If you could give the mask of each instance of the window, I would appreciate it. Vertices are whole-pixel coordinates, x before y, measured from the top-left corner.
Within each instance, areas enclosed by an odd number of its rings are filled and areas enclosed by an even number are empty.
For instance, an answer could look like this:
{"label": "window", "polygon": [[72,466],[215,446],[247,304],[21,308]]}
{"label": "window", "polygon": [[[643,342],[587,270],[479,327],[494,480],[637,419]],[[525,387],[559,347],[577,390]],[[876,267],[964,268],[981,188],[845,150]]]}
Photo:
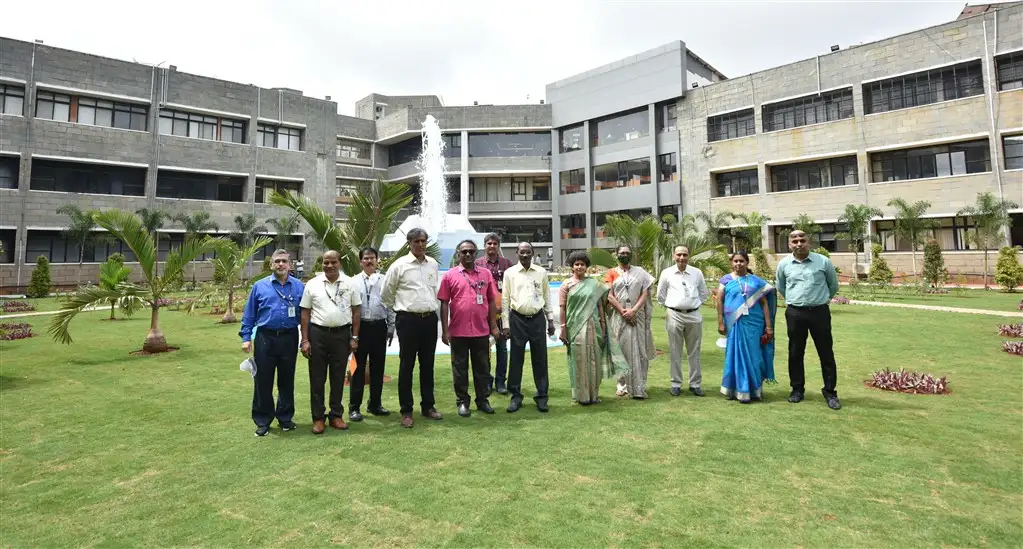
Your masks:
{"label": "window", "polygon": [[561,239],[577,239],[586,238],[586,228],[585,214],[573,214],[560,216],[561,230]]}
{"label": "window", "polygon": [[69,122],[71,109],[71,95],[58,94],[49,92],[37,91],[36,110],[36,117],[41,118]]}
{"label": "window", "polygon": [[[25,259],[26,263],[35,263],[39,256],[44,256],[52,263],[78,263],[80,248],[76,242],[67,240],[61,230],[29,230],[27,234]],[[136,258],[130,248],[119,239],[109,238],[104,238],[102,234],[97,234],[98,238],[93,238],[91,242],[87,242],[80,260],[92,263],[105,261],[109,256],[115,253],[121,253],[124,257],[126,262],[135,262]]]}
{"label": "window", "polygon": [[443,155],[446,158],[460,158],[462,150],[461,133],[456,134],[446,134],[442,135],[442,140],[444,144]]}
{"label": "window", "polygon": [[655,111],[655,125],[657,133],[676,131],[677,127],[677,103],[673,101],[668,103],[663,103],[656,106]]}
{"label": "window", "polygon": [[369,182],[365,181],[344,179],[338,178],[335,185],[336,191],[336,203],[350,204],[355,196],[368,190]]}
{"label": "window", "polygon": [[297,128],[292,128],[288,127],[264,124],[257,125],[258,139],[258,145],[264,147],[295,151],[301,151],[301,144],[302,130]]}
{"label": "window", "polygon": [[30,190],[135,196],[144,196],[146,168],[33,159],[32,164]]}
{"label": "window", "polygon": [[636,209],[611,211],[594,213],[594,226],[596,234],[596,238],[606,238],[602,228],[606,224],[607,217],[612,215],[625,216],[637,221],[646,216],[651,215],[652,210],[648,208],[640,208]]}
{"label": "window", "polygon": [[[1005,170],[1018,169],[1023,169],[1023,135],[1017,135],[1013,136],[1003,136],[1003,152],[1005,159]],[[0,175],[1,180],[3,175]]]}
{"label": "window", "polygon": [[574,126],[560,130],[560,152],[564,153],[578,150],[582,150],[585,144],[584,137],[584,128],[582,124]]}
{"label": "window", "polygon": [[560,194],[562,195],[578,193],[586,191],[585,174],[585,169],[574,169],[560,172],[559,176],[560,186]]}
{"label": "window", "polygon": [[302,182],[292,181],[285,181],[270,179],[257,179],[255,191],[255,203],[269,203],[269,198],[272,192],[282,193],[286,191],[296,194],[301,194],[302,188]]}
{"label": "window", "polygon": [[792,191],[858,184],[857,163],[855,155],[793,164],[770,166],[772,192]]}
{"label": "window", "polygon": [[677,221],[679,218],[679,205],[666,205],[658,207],[658,219],[661,220],[667,215],[672,215]]}
{"label": "window", "polygon": [[1019,51],[1003,55],[996,58],[998,85],[998,90],[1007,90],[1023,88],[1023,51]]}
{"label": "window", "polygon": [[866,114],[884,112],[930,104],[983,94],[982,66],[980,60],[948,67],[930,70],[869,83],[863,85],[864,107]]}
{"label": "window", "polygon": [[245,129],[246,125],[245,121],[164,109],[160,111],[159,130],[160,134],[237,143],[245,143]]}
{"label": "window", "polygon": [[468,136],[470,157],[528,157],[551,156],[550,132],[542,133],[494,133],[472,134]]}
{"label": "window", "polygon": [[388,149],[388,166],[394,166],[417,161],[421,154],[422,150],[422,138],[419,136],[391,145]]}
{"label": "window", "polygon": [[853,117],[853,105],[852,88],[847,88],[781,102],[769,104],[762,107],[764,131],[773,131],[832,121]]}
{"label": "window", "polygon": [[0,232],[0,263],[5,264],[14,263],[16,240],[16,229],[2,229]]}
{"label": "window", "polygon": [[371,143],[342,139],[337,139],[337,162],[344,163],[354,160],[360,160],[367,164],[371,159]]}
{"label": "window", "polygon": [[710,117],[707,120],[708,142],[717,141],[753,135],[755,134],[755,122],[753,108]]}
{"label": "window", "polygon": [[19,185],[20,161],[20,157],[14,156],[0,156],[0,189],[17,189]]}
{"label": "window", "polygon": [[678,181],[678,174],[677,157],[676,153],[670,153],[668,154],[663,154],[658,156],[659,173],[660,173],[659,181],[662,182]]}
{"label": "window", "polygon": [[471,177],[469,183],[469,202],[516,201],[543,201],[550,200],[550,177]]}
{"label": "window", "polygon": [[[158,245],[158,261],[165,261],[169,255],[170,251],[178,248],[183,245],[186,236],[185,233],[161,233]],[[210,260],[216,258],[216,253],[212,251],[199,255],[196,259],[200,261]],[[209,235],[196,235],[195,238],[201,238],[207,236],[217,237],[217,234],[211,234]]]}
{"label": "window", "polygon": [[879,152],[871,155],[872,182],[898,181],[910,179],[942,177],[972,173],[983,173],[991,170],[988,139],[970,141],[946,145]]}
{"label": "window", "polygon": [[[936,225],[935,229],[923,231],[924,240],[933,239],[937,240],[942,250],[961,251],[975,249],[967,235],[974,225],[971,219],[963,217],[931,218]],[[910,243],[899,237],[895,231],[895,222],[891,220],[879,220],[874,222],[877,236],[885,251],[911,251]]]}
{"label": "window", "polygon": [[754,168],[745,170],[731,172],[719,173],[714,174],[715,183],[717,192],[716,197],[726,197],[759,194],[758,177],[758,170]]}
{"label": "window", "polygon": [[6,84],[0,84],[0,114],[23,115],[24,97],[25,92],[23,87]]}
{"label": "window", "polygon": [[593,170],[594,178],[594,191],[625,187],[633,187],[651,183],[649,159],[636,159],[626,161],[595,166]]}
{"label": "window", "polygon": [[593,146],[602,146],[641,138],[650,135],[649,115],[647,108],[640,108],[629,112],[610,116],[591,122],[590,127]]}
{"label": "window", "polygon": [[533,243],[540,242],[551,242],[552,228],[552,219],[530,219],[492,220],[475,220],[471,223],[478,233],[495,233],[499,235],[503,243],[529,242]]}
{"label": "window", "polygon": [[191,199],[236,202],[244,202],[244,189],[246,178],[241,176],[234,176],[165,170],[159,170],[157,176],[157,187],[156,196],[163,198]]}
{"label": "window", "polygon": [[83,97],[77,97],[77,115],[76,119],[77,123],[142,131],[146,131],[147,125],[148,107],[140,105]]}

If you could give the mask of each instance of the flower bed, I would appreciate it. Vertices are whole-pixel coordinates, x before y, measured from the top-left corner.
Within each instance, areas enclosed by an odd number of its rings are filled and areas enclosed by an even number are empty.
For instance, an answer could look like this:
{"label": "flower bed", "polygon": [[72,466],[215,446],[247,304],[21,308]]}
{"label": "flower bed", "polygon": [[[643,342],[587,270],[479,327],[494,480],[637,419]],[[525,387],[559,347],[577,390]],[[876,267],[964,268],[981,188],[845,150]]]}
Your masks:
{"label": "flower bed", "polygon": [[0,300],[0,310],[5,313],[18,313],[35,311],[36,307],[31,302],[20,300]]}
{"label": "flower bed", "polygon": [[840,295],[836,295],[831,301],[832,304],[848,304],[850,303],[850,299],[846,297]]}
{"label": "flower bed", "polygon": [[33,336],[31,329],[31,325],[26,323],[2,323],[0,326],[0,341],[10,341],[28,338]]}
{"label": "flower bed", "polygon": [[916,394],[949,394],[947,377],[936,378],[930,374],[908,371],[901,369],[896,372],[887,368],[873,373],[871,378],[865,382],[866,386],[888,391]]}
{"label": "flower bed", "polygon": [[1023,356],[1023,341],[1004,341],[1002,345],[1004,351],[1011,354],[1019,356]]}
{"label": "flower bed", "polygon": [[1018,324],[999,325],[999,335],[1007,337],[1023,338],[1023,323],[1016,323]]}

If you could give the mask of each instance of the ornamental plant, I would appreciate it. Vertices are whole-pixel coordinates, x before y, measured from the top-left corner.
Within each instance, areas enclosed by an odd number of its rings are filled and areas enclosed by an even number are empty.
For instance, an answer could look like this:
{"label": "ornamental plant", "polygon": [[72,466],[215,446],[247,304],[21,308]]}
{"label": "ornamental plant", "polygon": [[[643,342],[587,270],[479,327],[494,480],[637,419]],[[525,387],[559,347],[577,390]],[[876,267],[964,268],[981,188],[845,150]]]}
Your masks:
{"label": "ornamental plant", "polygon": [[1008,337],[1023,338],[1023,323],[1016,323],[1018,324],[999,325],[999,335],[1001,336]]}
{"label": "ornamental plant", "polygon": [[866,383],[867,386],[889,391],[913,394],[949,394],[947,377],[936,378],[932,375],[925,373],[920,373],[901,369],[896,372],[886,368],[882,370],[874,372]]}
{"label": "ornamental plant", "polygon": [[5,313],[18,313],[35,311],[36,307],[30,301],[16,300],[0,300],[0,310]]}
{"label": "ornamental plant", "polygon": [[0,341],[10,341],[28,338],[33,336],[31,329],[31,325],[26,323],[4,323],[0,325]]}
{"label": "ornamental plant", "polygon": [[1007,352],[1007,353],[1019,356],[1023,356],[1023,341],[1003,341],[1003,351]]}

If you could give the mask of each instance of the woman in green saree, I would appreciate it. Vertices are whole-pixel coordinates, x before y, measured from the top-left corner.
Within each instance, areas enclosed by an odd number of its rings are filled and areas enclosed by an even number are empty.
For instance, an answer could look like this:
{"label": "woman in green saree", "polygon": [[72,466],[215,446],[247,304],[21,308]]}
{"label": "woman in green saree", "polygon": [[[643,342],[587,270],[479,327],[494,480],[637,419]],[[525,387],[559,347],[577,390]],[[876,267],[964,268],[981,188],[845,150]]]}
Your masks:
{"label": "woman in green saree", "polygon": [[572,269],[573,276],[561,285],[559,296],[561,325],[560,338],[567,348],[569,376],[573,400],[582,405],[599,404],[599,387],[602,379],[618,377],[627,373],[628,367],[614,340],[607,337],[607,321],[605,312],[609,288],[585,274],[591,262],[586,252],[574,252],[568,256],[568,263]]}

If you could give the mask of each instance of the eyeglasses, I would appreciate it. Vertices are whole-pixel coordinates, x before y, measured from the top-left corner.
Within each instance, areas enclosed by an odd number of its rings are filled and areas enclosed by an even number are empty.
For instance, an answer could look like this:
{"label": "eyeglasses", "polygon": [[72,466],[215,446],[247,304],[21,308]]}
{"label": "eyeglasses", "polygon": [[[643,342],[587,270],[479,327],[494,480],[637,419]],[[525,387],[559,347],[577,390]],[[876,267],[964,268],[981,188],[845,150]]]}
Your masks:
{"label": "eyeglasses", "polygon": [[473,255],[473,256],[477,254],[477,250],[461,250],[457,253],[459,253],[463,255]]}

